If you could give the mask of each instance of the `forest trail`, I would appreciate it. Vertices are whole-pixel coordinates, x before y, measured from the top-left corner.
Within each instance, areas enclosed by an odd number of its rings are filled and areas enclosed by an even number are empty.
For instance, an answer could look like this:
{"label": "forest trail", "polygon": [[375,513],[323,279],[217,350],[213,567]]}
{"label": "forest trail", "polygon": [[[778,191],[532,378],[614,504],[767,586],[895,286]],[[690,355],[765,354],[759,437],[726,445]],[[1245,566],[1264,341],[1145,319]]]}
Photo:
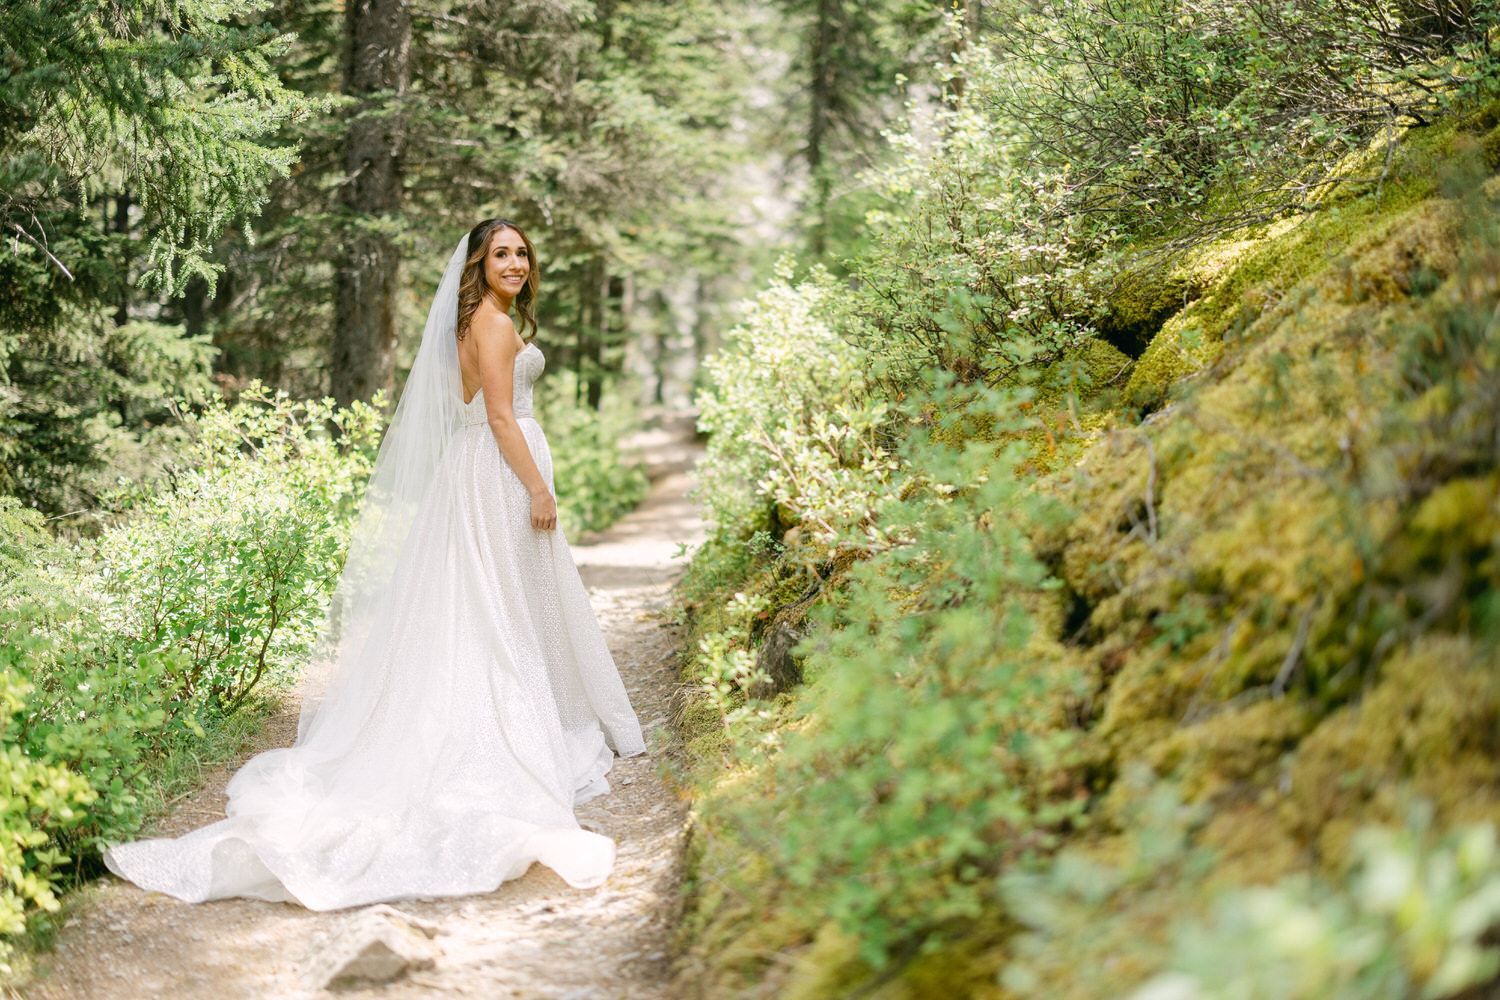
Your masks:
{"label": "forest trail", "polygon": [[[396,910],[438,925],[436,966],[382,986],[328,994],[306,984],[307,969],[320,948],[356,911],[314,913],[297,906],[237,899],[189,905],[108,876],[60,932],[54,951],[37,956],[35,976],[20,993],[27,1000],[277,1000],[326,996],[395,998],[460,997],[542,1000],[657,1000],[665,995],[687,824],[686,807],[657,773],[668,739],[668,701],[674,687],[680,635],[659,613],[685,560],[676,557],[679,543],[702,541],[702,523],[686,495],[700,447],[692,439],[693,420],[670,413],[630,444],[640,447],[653,483],[646,501],[612,529],[583,539],[572,551],[646,734],[648,750],[644,756],[618,760],[610,776],[613,792],[578,807],[579,822],[618,841],[617,864],[604,887],[576,891],[541,864],[489,895],[395,903]],[[180,804],[151,832],[172,836],[223,817],[224,789],[233,769],[212,773],[196,796]],[[254,751],[291,742],[297,726],[294,705],[274,718]]]}

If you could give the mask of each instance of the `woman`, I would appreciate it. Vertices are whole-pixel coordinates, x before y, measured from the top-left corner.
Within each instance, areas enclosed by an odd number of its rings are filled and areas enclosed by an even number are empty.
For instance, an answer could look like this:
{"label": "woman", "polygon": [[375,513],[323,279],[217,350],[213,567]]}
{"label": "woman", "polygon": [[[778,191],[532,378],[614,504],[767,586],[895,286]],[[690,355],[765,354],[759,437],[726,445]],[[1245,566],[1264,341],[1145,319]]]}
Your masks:
{"label": "woman", "polygon": [[556,520],[550,451],[531,410],[532,385],[545,364],[531,334],[538,275],[532,244],[515,222],[486,219],[458,243],[437,291],[417,357],[372,473],[320,645],[306,676],[297,742],[253,757],[229,782],[227,818],[181,837],[124,843],[104,852],[109,869],[141,886],[193,902],[233,896],[292,901],[320,911],[402,898],[488,892],[540,860],[576,887],[601,885],[614,862],[614,841],[578,827],[573,806],[610,789],[605,775],[615,757],[644,753],[643,737]]}

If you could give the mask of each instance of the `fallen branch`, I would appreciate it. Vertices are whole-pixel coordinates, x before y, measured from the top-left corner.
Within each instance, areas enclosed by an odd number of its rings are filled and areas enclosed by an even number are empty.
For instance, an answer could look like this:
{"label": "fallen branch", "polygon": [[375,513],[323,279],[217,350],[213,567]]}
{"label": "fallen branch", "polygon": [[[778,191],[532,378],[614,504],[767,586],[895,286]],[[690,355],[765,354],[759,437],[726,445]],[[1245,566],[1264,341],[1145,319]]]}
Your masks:
{"label": "fallen branch", "polygon": [[1282,697],[1292,674],[1299,662],[1307,641],[1311,621],[1318,600],[1314,598],[1302,615],[1294,641],[1271,687],[1272,698],[1278,699]]}

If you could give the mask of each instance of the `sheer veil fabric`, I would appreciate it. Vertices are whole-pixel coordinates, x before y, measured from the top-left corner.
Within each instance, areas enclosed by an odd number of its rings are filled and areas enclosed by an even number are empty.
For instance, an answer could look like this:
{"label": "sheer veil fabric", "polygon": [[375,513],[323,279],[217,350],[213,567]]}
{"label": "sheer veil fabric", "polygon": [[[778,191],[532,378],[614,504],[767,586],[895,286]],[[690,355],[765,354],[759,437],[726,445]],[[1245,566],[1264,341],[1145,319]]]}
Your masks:
{"label": "sheer veil fabric", "polygon": [[[317,911],[413,897],[487,893],[539,860],[578,888],[600,885],[614,864],[615,842],[578,826],[573,806],[606,791],[613,758],[644,753],[643,736],[561,531],[531,528],[529,494],[501,455],[487,424],[482,394],[464,403],[455,334],[458,286],[468,249],[465,236],[450,258],[429,314],[419,351],[372,473],[316,654],[308,667],[296,743],[255,756],[230,780],[227,818],[182,836],[124,843],[104,851],[109,869],[140,886],[192,902],[235,896],[296,902]],[[546,362],[531,344],[516,359],[513,404],[529,448],[550,488],[553,464],[544,433],[531,414],[531,387]]]}

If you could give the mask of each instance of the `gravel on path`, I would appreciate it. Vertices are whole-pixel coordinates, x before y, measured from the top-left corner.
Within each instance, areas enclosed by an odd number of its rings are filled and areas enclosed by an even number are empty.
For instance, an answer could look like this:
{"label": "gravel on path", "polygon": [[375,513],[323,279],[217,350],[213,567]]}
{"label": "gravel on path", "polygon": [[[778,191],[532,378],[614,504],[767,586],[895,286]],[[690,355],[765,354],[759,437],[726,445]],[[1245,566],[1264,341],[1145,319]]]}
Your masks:
{"label": "gravel on path", "polygon": [[[612,529],[584,539],[573,549],[593,604],[648,738],[646,755],[617,761],[610,775],[613,791],[578,808],[580,823],[617,840],[617,863],[605,886],[589,890],[573,889],[541,864],[489,895],[397,902],[397,910],[439,925],[437,964],[383,986],[339,992],[339,997],[403,999],[423,997],[526,998],[530,1000],[658,1000],[667,995],[672,933],[678,917],[688,809],[663,778],[660,763],[670,743],[668,706],[675,682],[681,635],[661,613],[683,564],[679,543],[700,543],[703,527],[687,493],[699,449],[691,437],[691,416],[676,413],[630,444],[641,448],[654,484],[645,502]],[[301,1000],[328,996],[302,981],[319,947],[349,914],[311,912],[299,906],[238,899],[188,905],[107,876],[59,934],[54,952],[37,956],[31,982],[19,991],[24,1000]],[[151,830],[153,835],[175,835],[223,817],[224,789],[232,768],[209,775],[202,789]],[[295,707],[274,717],[255,750],[288,744],[296,734]]]}

